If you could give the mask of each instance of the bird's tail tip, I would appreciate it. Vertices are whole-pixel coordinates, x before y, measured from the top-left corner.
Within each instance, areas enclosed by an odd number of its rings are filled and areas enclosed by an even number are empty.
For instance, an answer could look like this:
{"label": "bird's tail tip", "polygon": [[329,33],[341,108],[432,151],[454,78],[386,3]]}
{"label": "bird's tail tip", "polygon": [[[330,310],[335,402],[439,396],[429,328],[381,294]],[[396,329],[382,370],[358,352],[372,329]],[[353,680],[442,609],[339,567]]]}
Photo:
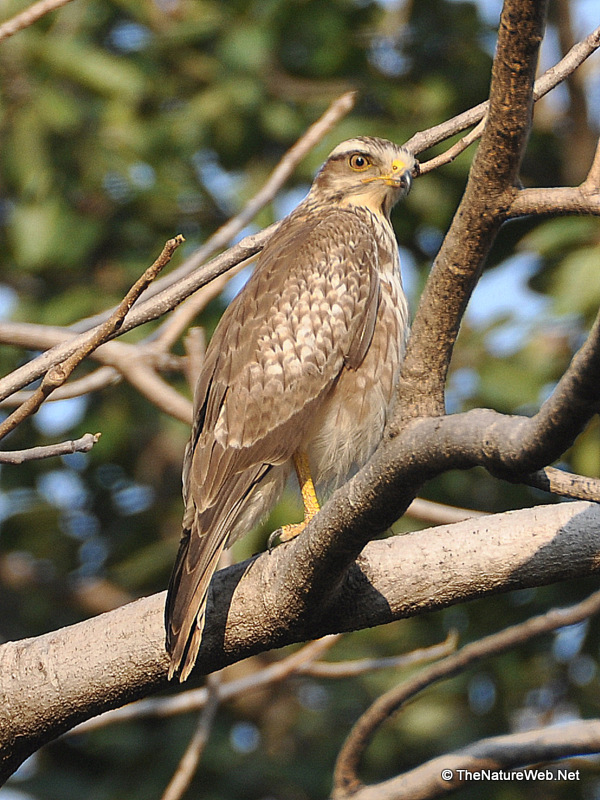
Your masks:
{"label": "bird's tail tip", "polygon": [[169,666],[167,677],[169,681],[176,677],[180,683],[185,682],[191,673],[196,661],[184,662],[183,665],[172,660]]}

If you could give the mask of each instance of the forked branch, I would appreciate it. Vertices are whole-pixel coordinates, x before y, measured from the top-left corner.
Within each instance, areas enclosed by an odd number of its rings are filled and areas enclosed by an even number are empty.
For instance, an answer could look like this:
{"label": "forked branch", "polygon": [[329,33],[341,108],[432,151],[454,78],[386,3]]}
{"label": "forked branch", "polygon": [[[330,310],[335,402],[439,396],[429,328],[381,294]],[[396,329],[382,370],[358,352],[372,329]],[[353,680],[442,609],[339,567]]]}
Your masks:
{"label": "forked branch", "polygon": [[[413,678],[387,692],[376,700],[355,724],[339,754],[334,774],[334,799],[338,800],[357,795],[362,785],[358,777],[358,769],[361,758],[379,727],[413,697],[437,681],[456,675],[481,660],[507,651],[534,638],[562,627],[578,623],[600,612],[600,592],[596,592],[581,603],[566,609],[554,609],[542,615],[510,627],[465,646],[457,652],[423,670]],[[530,763],[531,753],[526,749],[516,750],[508,748],[505,752],[505,761],[496,750],[496,767]],[[421,798],[438,796],[438,794],[400,793],[391,796],[399,798]],[[555,748],[551,757],[555,758],[580,752],[571,750],[567,746],[563,750]],[[594,749],[582,752],[594,752],[599,746],[600,722],[596,721]],[[436,784],[444,785],[438,770]],[[457,782],[447,787],[456,788]],[[404,775],[397,779],[401,784]],[[555,745],[561,740],[554,740]]]}
{"label": "forked branch", "polygon": [[170,260],[175,250],[185,240],[179,235],[167,241],[160,255],[131,288],[117,308],[109,318],[90,333],[82,336],[80,341],[71,353],[61,363],[53,365],[45,375],[39,387],[11,414],[0,425],[0,440],[15,428],[25,419],[35,413],[53,391],[64,384],[76,367],[92,352],[115,335],[122,326],[127,315],[138,298]]}

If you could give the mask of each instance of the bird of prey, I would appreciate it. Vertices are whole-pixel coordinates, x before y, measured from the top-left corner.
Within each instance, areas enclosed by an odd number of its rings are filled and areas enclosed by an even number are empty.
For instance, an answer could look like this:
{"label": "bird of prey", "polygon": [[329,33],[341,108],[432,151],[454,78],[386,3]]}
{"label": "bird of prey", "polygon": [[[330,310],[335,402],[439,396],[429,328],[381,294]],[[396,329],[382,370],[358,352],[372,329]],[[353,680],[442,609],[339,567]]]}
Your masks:
{"label": "bird of prey", "polygon": [[305,522],[283,528],[282,540],[297,534],[319,508],[313,484],[332,488],[365,463],[380,442],[401,364],[408,327],[408,310],[400,278],[398,248],[389,215],[394,204],[409,191],[416,161],[409,152],[386,140],[359,136],[337,145],[318,173],[305,200],[283,220],[259,256],[253,275],[225,312],[209,344],[195,393],[193,430],[185,454],[183,472],[184,513],[182,538],[171,578],[166,605],[166,646],[171,659],[168,677],[185,681],[194,666],[201,642],[208,588],[223,548],[254,527],[276,503],[292,470],[296,469],[305,507]]}

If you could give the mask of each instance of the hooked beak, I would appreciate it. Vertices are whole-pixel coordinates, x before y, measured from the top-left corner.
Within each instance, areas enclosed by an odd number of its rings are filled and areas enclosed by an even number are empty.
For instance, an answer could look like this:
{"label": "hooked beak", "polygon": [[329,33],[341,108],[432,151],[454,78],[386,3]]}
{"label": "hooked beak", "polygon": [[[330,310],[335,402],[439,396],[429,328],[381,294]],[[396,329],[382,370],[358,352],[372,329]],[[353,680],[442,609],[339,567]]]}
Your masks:
{"label": "hooked beak", "polygon": [[387,174],[375,177],[364,178],[362,182],[367,183],[374,181],[381,181],[387,186],[403,190],[404,194],[408,194],[410,190],[412,183],[411,166],[410,168],[402,158],[396,158],[392,163],[392,170]]}

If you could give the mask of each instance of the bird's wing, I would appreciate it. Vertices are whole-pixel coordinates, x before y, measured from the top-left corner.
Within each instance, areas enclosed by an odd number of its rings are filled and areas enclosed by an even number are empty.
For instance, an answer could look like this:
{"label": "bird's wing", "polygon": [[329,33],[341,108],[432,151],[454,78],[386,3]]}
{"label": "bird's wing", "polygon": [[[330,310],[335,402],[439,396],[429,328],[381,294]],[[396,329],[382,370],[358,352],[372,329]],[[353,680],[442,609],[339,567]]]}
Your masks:
{"label": "bird's wing", "polygon": [[227,309],[209,345],[195,396],[195,420],[184,463],[184,533],[169,590],[167,605],[167,647],[172,656],[172,670],[181,669],[180,676],[196,658],[208,585],[233,526],[249,501],[252,492],[273,465],[286,463],[297,451],[320,403],[331,389],[345,365],[354,370],[363,359],[371,339],[379,300],[377,269],[378,248],[371,228],[362,217],[345,208],[303,212],[300,208],[285,221],[264,250],[252,277]]}

